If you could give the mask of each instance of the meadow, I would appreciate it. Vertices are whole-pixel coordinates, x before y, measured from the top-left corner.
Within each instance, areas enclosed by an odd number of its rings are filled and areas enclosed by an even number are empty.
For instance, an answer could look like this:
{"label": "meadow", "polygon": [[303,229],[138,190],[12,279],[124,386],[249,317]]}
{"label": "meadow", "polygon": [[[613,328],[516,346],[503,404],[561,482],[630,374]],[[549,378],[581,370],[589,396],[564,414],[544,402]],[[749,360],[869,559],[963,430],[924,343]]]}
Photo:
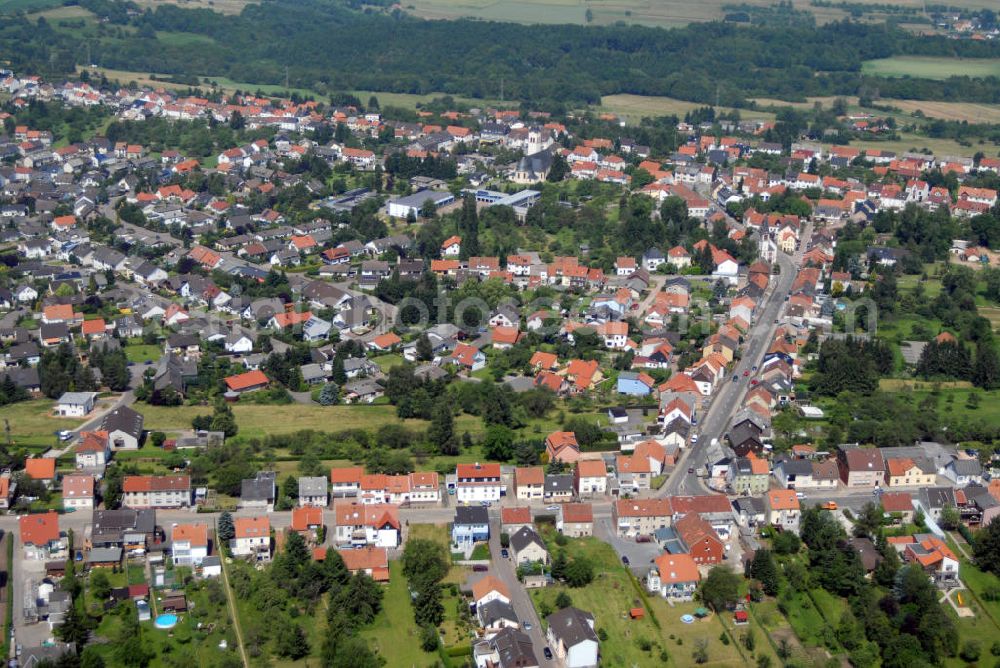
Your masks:
{"label": "meadow", "polygon": [[863,73],[887,77],[908,77],[931,79],[946,79],[953,76],[986,77],[991,76],[1000,76],[1000,59],[965,59],[942,57],[897,56],[889,58],[866,61],[863,65]]}

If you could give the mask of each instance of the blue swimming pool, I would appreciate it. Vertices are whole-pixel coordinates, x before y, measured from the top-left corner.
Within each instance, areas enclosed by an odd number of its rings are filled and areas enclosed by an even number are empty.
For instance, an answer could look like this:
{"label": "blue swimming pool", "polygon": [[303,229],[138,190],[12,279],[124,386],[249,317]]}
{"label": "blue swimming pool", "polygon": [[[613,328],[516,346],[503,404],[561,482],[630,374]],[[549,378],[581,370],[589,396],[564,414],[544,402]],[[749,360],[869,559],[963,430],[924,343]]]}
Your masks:
{"label": "blue swimming pool", "polygon": [[153,624],[159,629],[172,629],[177,623],[178,619],[177,615],[169,613],[158,615]]}

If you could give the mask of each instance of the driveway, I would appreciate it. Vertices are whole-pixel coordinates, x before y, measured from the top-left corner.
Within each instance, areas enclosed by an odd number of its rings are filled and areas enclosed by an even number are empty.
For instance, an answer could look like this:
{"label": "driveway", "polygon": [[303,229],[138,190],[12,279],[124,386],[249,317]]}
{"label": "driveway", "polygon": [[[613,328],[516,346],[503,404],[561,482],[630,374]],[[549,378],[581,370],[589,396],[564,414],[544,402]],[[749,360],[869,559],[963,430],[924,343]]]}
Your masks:
{"label": "driveway", "polygon": [[[527,592],[522,583],[517,579],[516,572],[511,559],[505,559],[501,557],[499,512],[491,513],[490,529],[491,573],[505,584],[511,596],[511,603],[518,618],[522,624],[522,630],[528,635],[532,642],[535,654],[540,666],[544,668],[558,666],[555,661],[545,660],[543,652],[544,648],[548,646],[538,616]],[[523,630],[524,622],[529,622],[532,626],[531,630]]]}

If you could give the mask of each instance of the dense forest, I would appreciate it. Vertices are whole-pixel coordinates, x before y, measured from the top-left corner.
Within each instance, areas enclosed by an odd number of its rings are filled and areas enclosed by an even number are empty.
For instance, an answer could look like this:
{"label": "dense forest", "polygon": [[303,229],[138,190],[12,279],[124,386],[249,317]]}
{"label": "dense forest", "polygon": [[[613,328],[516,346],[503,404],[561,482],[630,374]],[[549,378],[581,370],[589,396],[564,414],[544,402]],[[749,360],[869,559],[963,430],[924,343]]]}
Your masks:
{"label": "dense forest", "polygon": [[[668,30],[635,26],[524,25],[467,20],[429,21],[413,18],[398,10],[390,14],[358,11],[334,0],[272,0],[247,6],[240,16],[225,16],[208,10],[162,5],[151,11],[113,0],[79,0],[105,20],[94,29],[70,30],[43,20],[7,16],[0,26],[0,57],[19,70],[51,74],[69,72],[87,57],[103,67],[188,77],[222,76],[257,84],[282,84],[288,75],[290,84],[324,93],[355,89],[417,93],[442,92],[478,98],[497,97],[502,77],[508,96],[538,104],[592,103],[613,92],[665,96],[744,107],[754,95],[797,100],[807,96],[878,92],[887,97],[1000,103],[1000,79],[952,78],[942,82],[917,79],[885,79],[861,75],[862,61],[902,54],[978,57],[1000,57],[1000,43],[915,36],[890,25],[844,21],[820,27],[808,25],[737,25],[715,22]],[[191,48],[190,42],[162,38],[158,33],[193,33],[210,38]]]}

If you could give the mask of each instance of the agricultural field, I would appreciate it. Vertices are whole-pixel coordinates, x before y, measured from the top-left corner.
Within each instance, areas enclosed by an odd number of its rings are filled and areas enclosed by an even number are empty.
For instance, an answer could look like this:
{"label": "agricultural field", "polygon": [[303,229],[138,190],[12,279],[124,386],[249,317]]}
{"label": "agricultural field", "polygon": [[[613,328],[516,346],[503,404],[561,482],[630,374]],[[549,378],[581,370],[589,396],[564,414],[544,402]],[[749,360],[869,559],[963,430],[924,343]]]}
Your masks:
{"label": "agricultural field", "polygon": [[241,13],[244,7],[249,4],[257,4],[247,0],[137,0],[136,4],[143,8],[150,8],[154,9],[160,5],[172,4],[185,9],[209,9],[222,14],[231,14],[233,15]]}
{"label": "agricultural field", "polygon": [[[915,112],[921,112],[925,117],[945,120],[964,121],[979,123],[1000,123],[1000,105],[956,102],[909,100],[886,98],[881,98],[876,102],[880,106],[890,106],[898,109],[902,113],[889,114],[900,120],[909,121]],[[824,97],[809,97],[803,102],[791,102],[779,99],[755,98],[754,101],[761,107],[781,107],[790,106],[797,109],[811,109],[817,101],[828,107],[839,97],[843,98],[847,103],[850,111],[866,111],[860,107],[856,96],[822,96]]]}
{"label": "agricultural field", "polygon": [[[497,0],[413,0],[404,7],[416,16],[431,19],[454,19],[466,17],[487,20],[527,23],[556,24],[560,23],[606,25],[621,22],[648,26],[671,27],[722,19],[726,13],[725,6],[733,3],[728,0],[709,0],[705,2],[692,2],[684,0],[521,0],[514,2],[501,2]],[[820,24],[843,19],[846,15],[841,9],[809,7]],[[748,0],[747,4],[765,7],[774,4],[766,0]],[[591,21],[587,20],[588,9]]]}
{"label": "agricultural field", "polygon": [[945,79],[952,76],[964,76],[977,77],[1000,76],[1000,59],[965,59],[938,57],[899,56],[890,58],[867,61],[863,64],[863,73],[887,77],[901,77],[906,76],[930,79]]}
{"label": "agricultural field", "polygon": [[19,12],[30,12],[57,7],[62,4],[62,0],[0,0],[0,14],[11,14]]}

